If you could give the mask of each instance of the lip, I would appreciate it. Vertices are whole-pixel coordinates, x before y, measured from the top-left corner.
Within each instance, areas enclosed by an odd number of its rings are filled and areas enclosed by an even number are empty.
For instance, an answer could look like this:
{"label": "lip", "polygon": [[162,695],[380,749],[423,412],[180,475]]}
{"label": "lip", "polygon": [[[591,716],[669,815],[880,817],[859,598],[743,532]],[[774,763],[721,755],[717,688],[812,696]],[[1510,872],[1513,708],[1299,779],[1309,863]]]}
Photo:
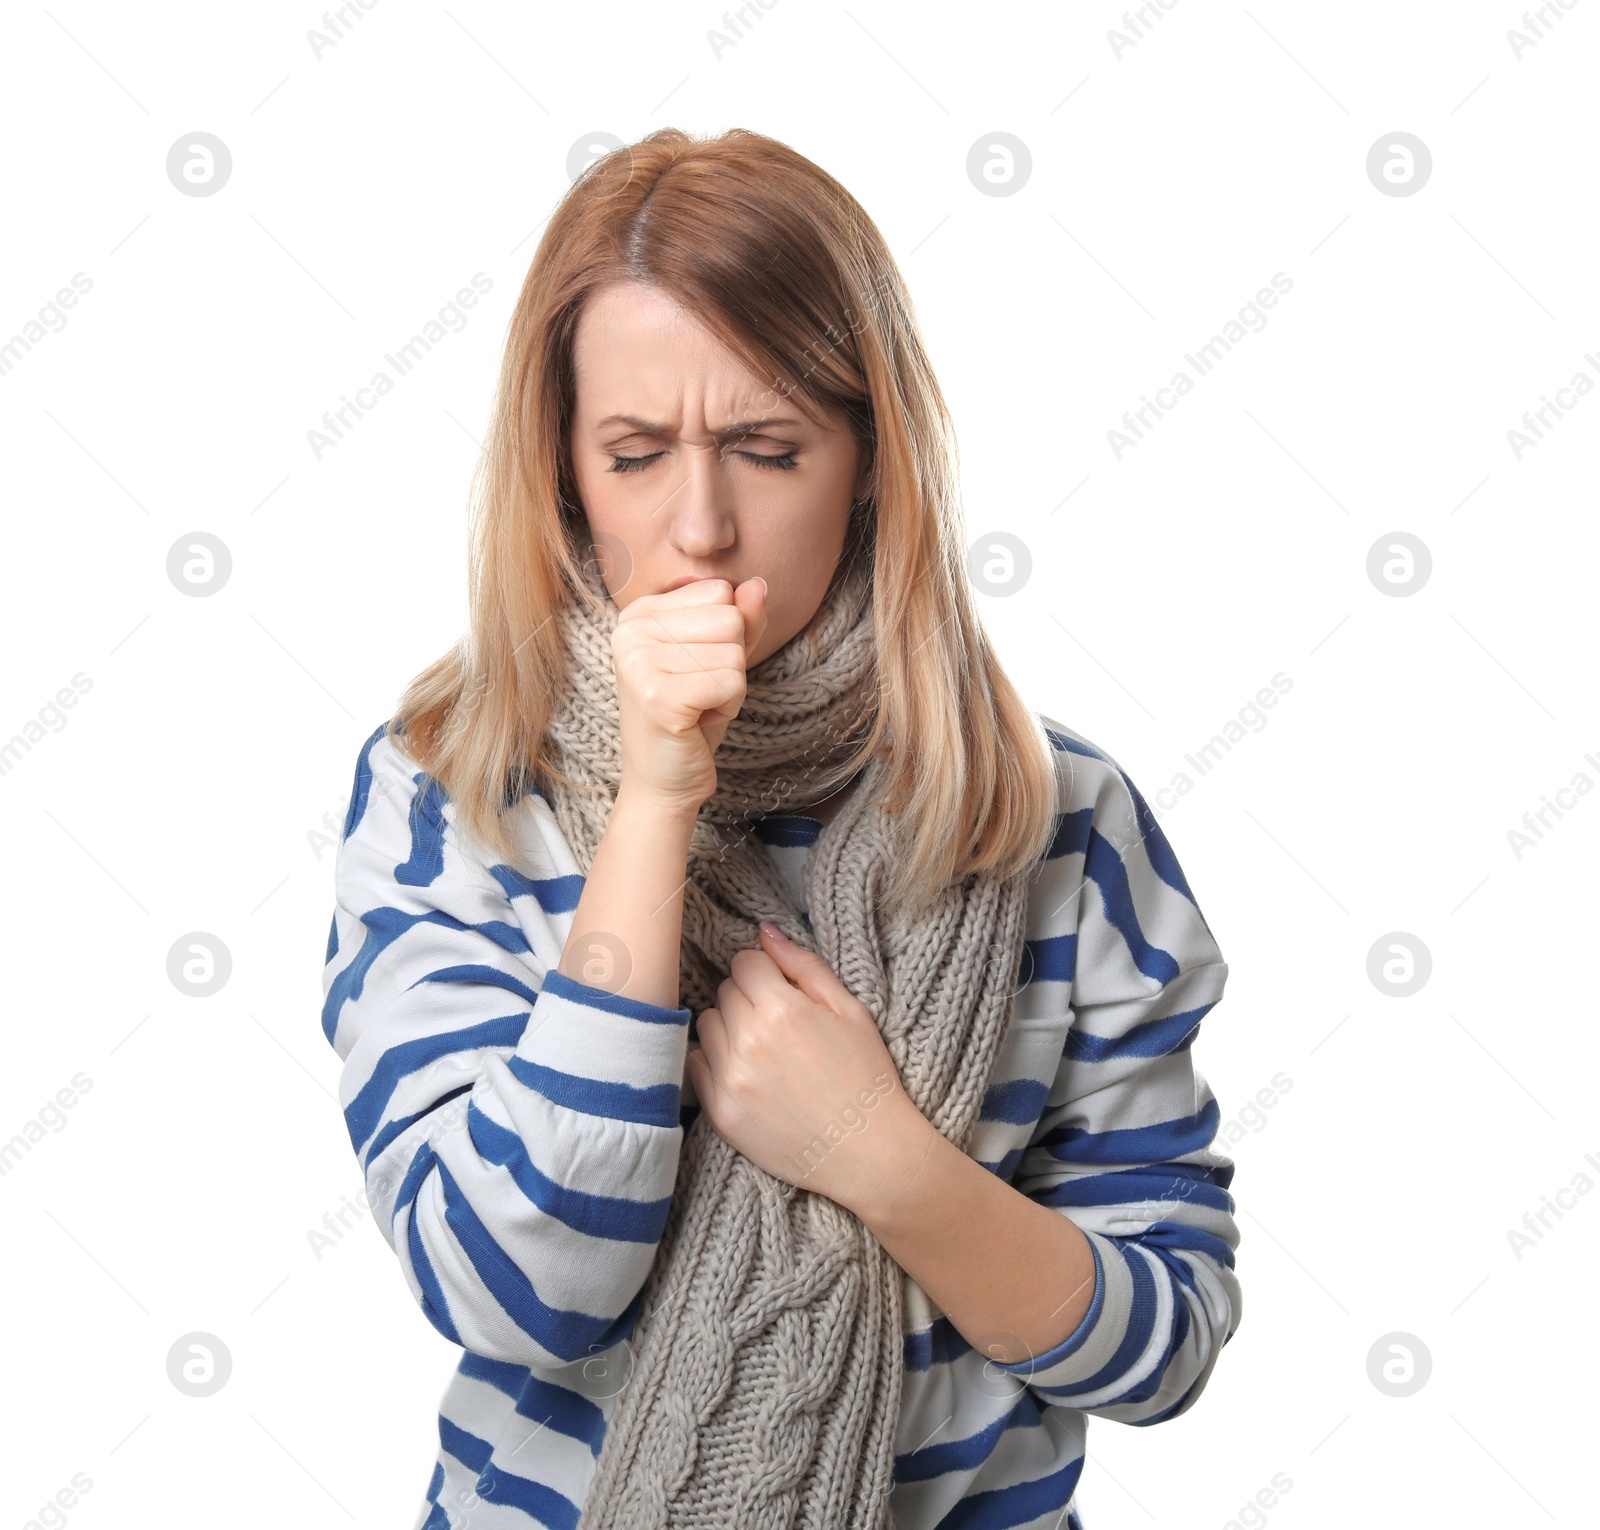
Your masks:
{"label": "lip", "polygon": [[679,577],[667,585],[662,593],[669,592],[689,583],[699,582],[705,579],[714,578],[719,576],[690,574]]}

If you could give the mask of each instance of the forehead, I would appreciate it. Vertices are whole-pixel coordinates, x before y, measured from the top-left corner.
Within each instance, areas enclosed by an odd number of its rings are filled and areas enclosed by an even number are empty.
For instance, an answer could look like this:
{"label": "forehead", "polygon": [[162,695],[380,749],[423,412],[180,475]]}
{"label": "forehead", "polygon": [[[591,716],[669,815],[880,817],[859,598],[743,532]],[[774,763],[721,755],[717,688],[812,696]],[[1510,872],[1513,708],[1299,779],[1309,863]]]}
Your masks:
{"label": "forehead", "polygon": [[677,372],[713,377],[726,384],[760,387],[762,380],[690,311],[658,288],[629,284],[600,288],[585,303],[574,334],[573,359],[577,377],[608,385],[638,374],[638,368],[670,367]]}
{"label": "forehead", "polygon": [[[798,390],[778,386],[771,373],[756,373],[688,308],[660,289],[636,282],[599,287],[585,302],[574,333],[573,354],[577,413],[589,422],[624,414],[661,422],[689,415],[717,427],[728,421],[784,416],[799,426],[816,425],[817,406],[799,395]],[[827,409],[822,409],[826,428],[839,425]]]}

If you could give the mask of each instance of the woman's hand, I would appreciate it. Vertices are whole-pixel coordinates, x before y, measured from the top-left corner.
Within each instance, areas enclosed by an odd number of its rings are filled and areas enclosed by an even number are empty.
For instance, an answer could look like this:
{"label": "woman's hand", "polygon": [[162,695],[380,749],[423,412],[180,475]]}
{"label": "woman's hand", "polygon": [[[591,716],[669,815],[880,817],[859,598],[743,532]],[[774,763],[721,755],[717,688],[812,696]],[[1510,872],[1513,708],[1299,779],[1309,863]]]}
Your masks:
{"label": "woman's hand", "polygon": [[778,936],[763,922],[760,948],[738,951],[718,992],[719,1007],[703,1009],[696,1022],[700,1045],[689,1049],[687,1064],[696,1095],[719,1135],[770,1175],[831,1198],[850,1209],[892,1201],[896,1188],[912,1180],[939,1135],[901,1088],[897,1070],[868,1009],[854,998],[821,955]]}
{"label": "woman's hand", "polygon": [[621,790],[693,815],[715,790],[717,776],[712,756],[745,699],[747,656],[767,629],[766,582],[757,576],[735,587],[726,579],[702,580],[661,594],[638,596],[621,609],[612,644],[618,692],[621,753]]}

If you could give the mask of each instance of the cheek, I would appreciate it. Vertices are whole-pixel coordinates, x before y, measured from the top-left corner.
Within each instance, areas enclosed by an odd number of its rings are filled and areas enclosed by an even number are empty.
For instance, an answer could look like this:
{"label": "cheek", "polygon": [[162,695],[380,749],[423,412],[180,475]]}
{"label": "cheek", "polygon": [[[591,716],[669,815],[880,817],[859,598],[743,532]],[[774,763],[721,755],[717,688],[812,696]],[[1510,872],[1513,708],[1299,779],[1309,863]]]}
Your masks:
{"label": "cheek", "polygon": [[638,545],[639,531],[627,501],[627,494],[615,488],[619,475],[609,474],[604,468],[574,461],[573,468],[581,515],[579,538],[587,542],[585,553],[594,560],[619,611],[627,605],[642,589],[637,575],[640,550]]}
{"label": "cheek", "polygon": [[605,513],[611,496],[608,492],[607,479],[617,477],[606,473],[603,463],[586,453],[574,455],[573,464],[574,474],[583,508],[592,516]]}
{"label": "cheek", "polygon": [[609,471],[610,456],[590,457],[573,463],[578,497],[591,529],[597,536],[603,532],[633,547],[637,542],[654,501],[648,503],[636,477]]}
{"label": "cheek", "polygon": [[808,555],[776,560],[772,566],[777,571],[765,573],[771,587],[769,598],[769,625],[762,645],[768,653],[773,652],[804,629],[818,609],[832,572],[831,566],[824,569],[817,561],[818,555],[814,546]]}

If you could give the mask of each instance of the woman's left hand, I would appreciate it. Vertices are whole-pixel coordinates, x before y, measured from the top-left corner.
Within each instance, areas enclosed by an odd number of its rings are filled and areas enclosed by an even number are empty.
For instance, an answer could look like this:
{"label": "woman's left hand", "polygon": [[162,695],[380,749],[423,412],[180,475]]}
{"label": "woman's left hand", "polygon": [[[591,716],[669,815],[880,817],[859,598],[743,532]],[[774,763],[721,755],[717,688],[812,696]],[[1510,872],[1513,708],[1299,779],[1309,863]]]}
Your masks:
{"label": "woman's left hand", "polygon": [[896,1069],[870,1011],[850,994],[823,956],[776,935],[763,921],[760,947],[737,952],[718,992],[719,1007],[703,1009],[696,1024],[700,1045],[689,1048],[687,1064],[696,1094],[718,1135],[772,1176],[827,1196],[850,1209],[893,1199],[896,1189],[908,1183],[930,1151],[936,1131],[902,1089]]}

